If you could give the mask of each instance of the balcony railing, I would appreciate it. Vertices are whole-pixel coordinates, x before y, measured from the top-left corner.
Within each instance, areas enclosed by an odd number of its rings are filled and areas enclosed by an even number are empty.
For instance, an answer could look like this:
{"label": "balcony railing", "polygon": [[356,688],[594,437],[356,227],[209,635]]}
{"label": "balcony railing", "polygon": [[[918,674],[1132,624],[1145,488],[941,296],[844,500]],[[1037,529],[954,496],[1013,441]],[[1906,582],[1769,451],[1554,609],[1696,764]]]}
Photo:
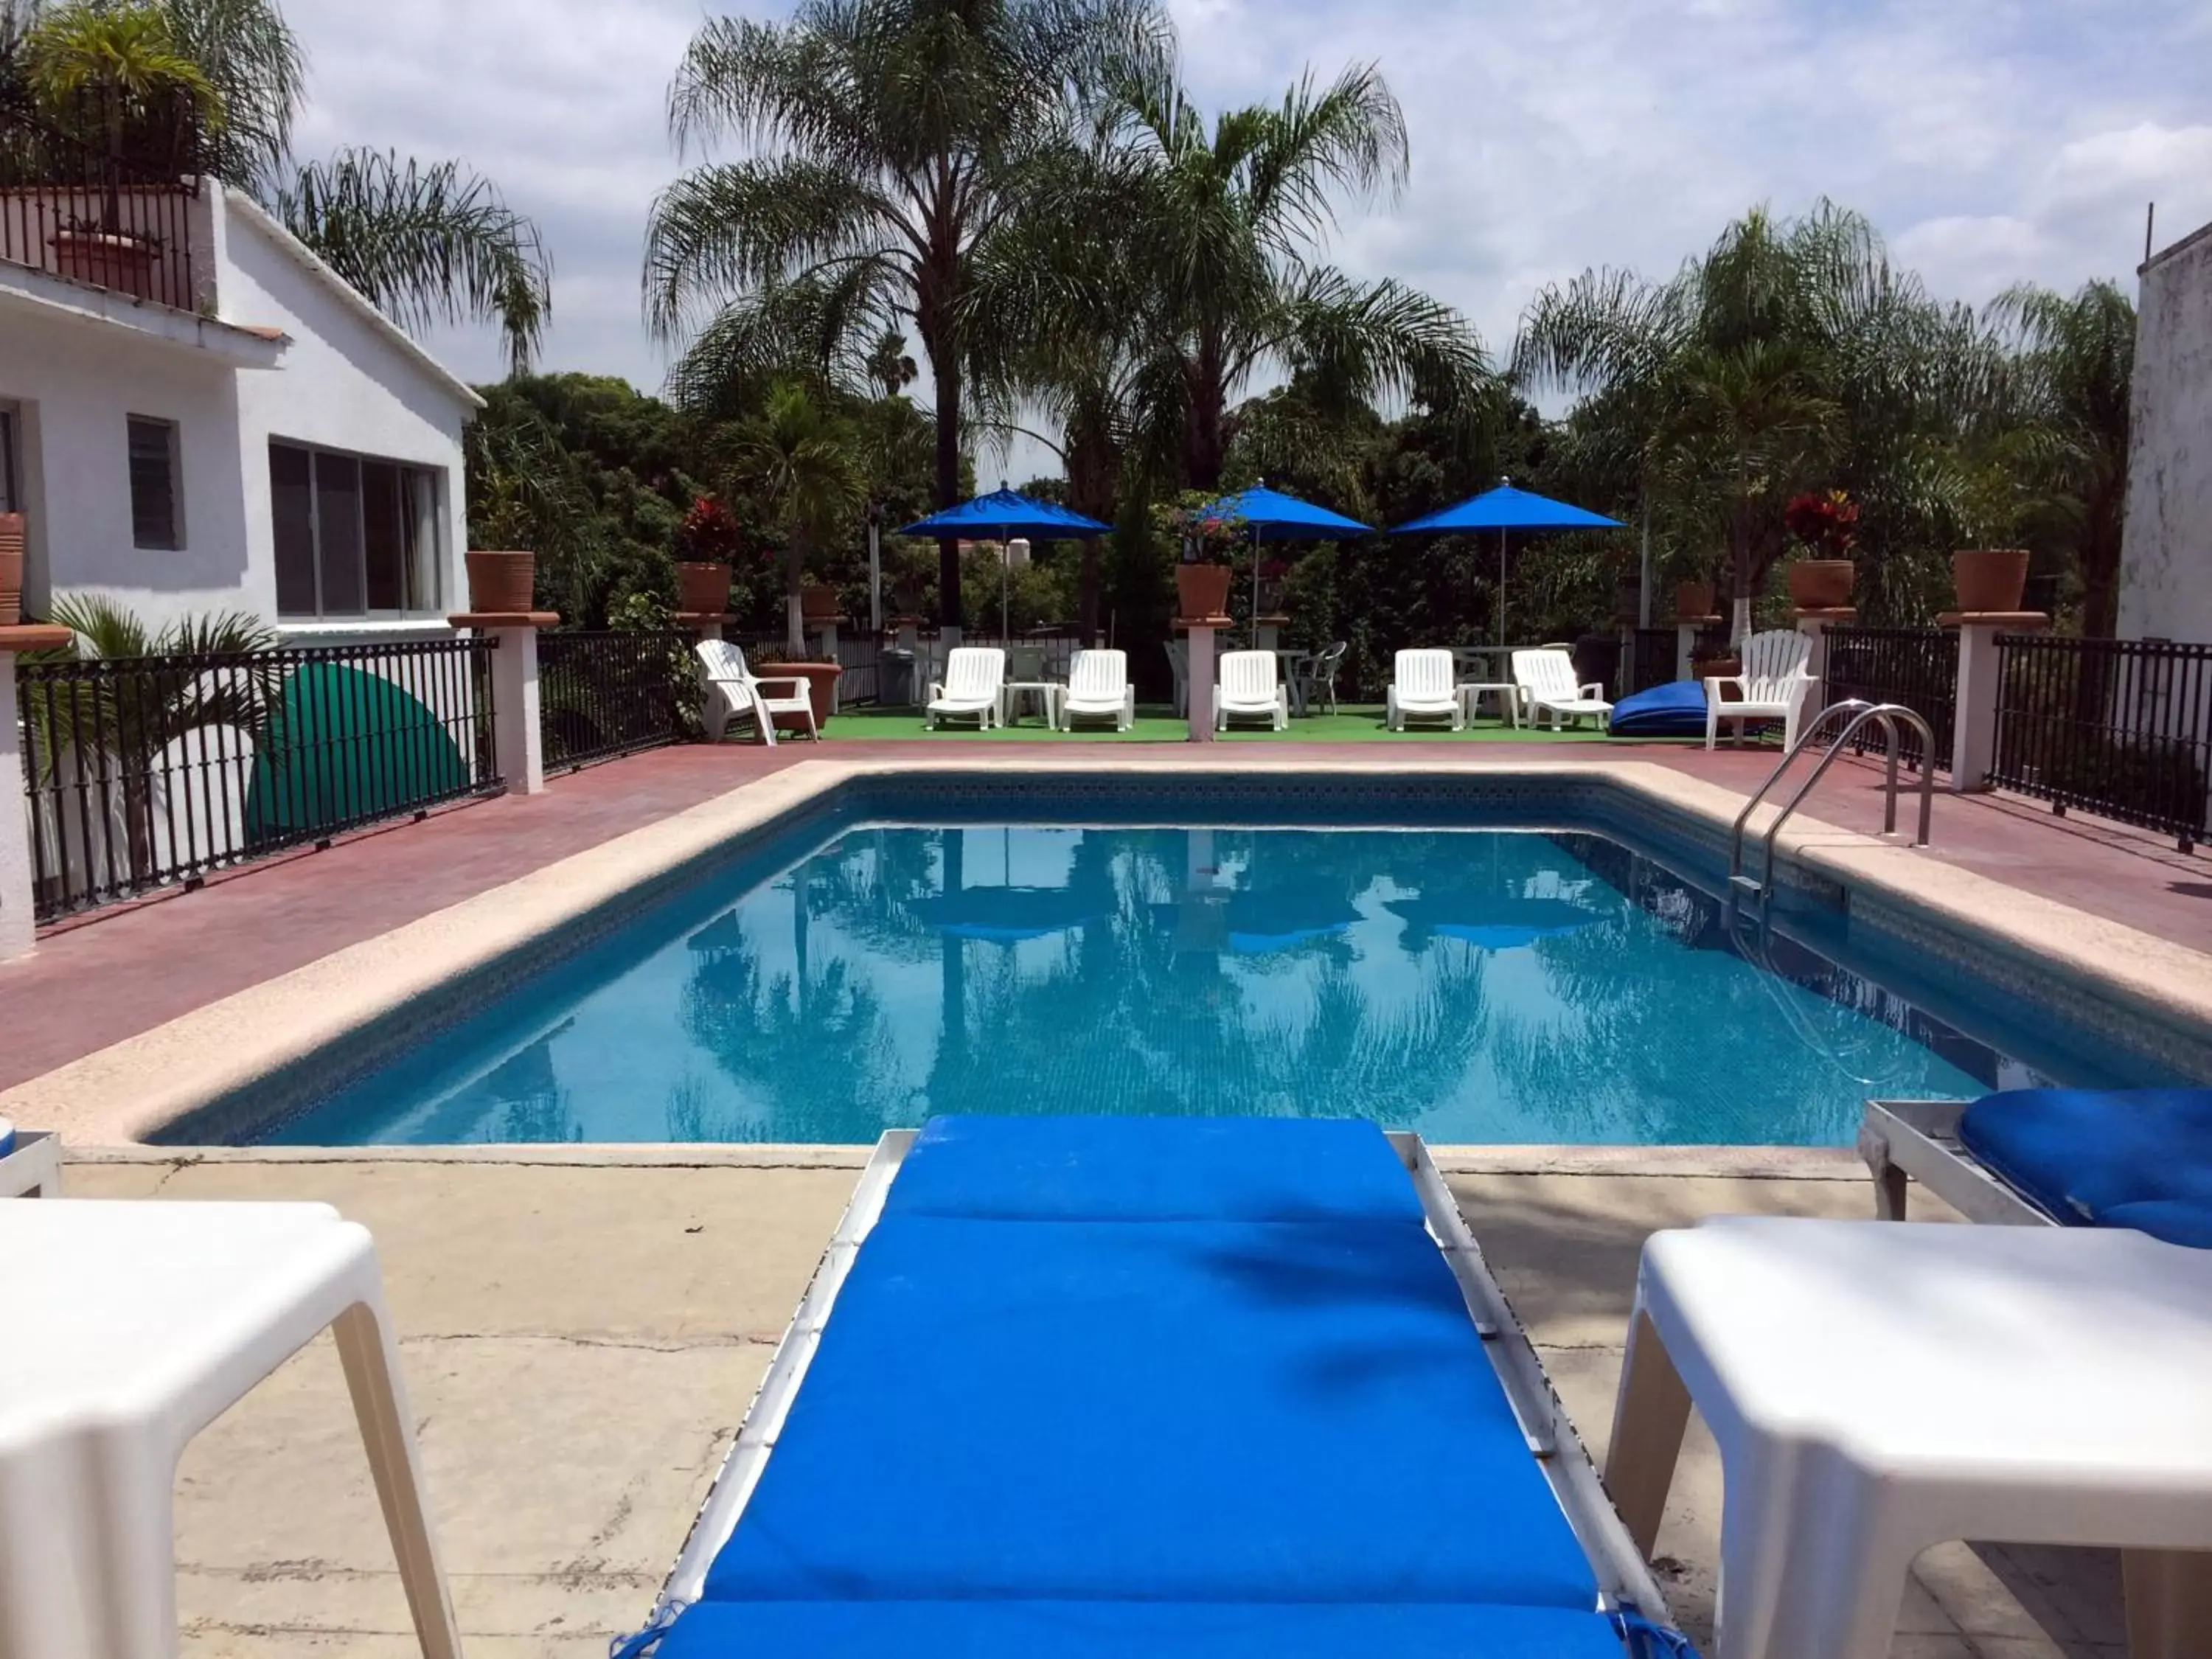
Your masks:
{"label": "balcony railing", "polygon": [[200,187],[198,177],[122,160],[93,149],[12,107],[0,104],[0,261],[181,310],[199,308],[191,245],[191,216]]}

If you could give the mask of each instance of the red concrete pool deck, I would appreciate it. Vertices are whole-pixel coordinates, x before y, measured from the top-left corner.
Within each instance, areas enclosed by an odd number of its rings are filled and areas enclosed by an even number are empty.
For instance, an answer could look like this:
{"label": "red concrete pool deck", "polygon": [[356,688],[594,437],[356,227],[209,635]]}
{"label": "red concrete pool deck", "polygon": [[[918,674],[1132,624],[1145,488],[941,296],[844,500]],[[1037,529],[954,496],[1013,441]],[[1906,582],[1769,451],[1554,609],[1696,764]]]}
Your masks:
{"label": "red concrete pool deck", "polygon": [[[93,914],[47,931],[33,957],[0,967],[0,1012],[9,1038],[0,1048],[0,1089],[12,1085],[807,758],[941,758],[967,764],[1018,764],[1039,752],[1032,744],[947,742],[924,750],[910,741],[686,746],[647,753],[556,777],[541,796],[495,798],[352,836],[322,852],[301,852],[227,872],[200,889]],[[2040,805],[2002,796],[1938,796],[1929,855],[2006,884],[2199,950],[2212,952],[2212,856],[2179,854],[2171,840],[2080,817],[2057,818]],[[1603,756],[1648,760],[1747,793],[1771,769],[1773,751],[1712,752],[1673,744],[1407,744],[1405,758],[1413,765],[1523,765]],[[1171,744],[1115,746],[1116,757],[1201,764],[1234,751],[1239,762],[1373,760],[1376,746],[1273,742],[1265,745]],[[1851,761],[1832,771],[1805,810],[1838,828],[1872,832],[1881,827],[1879,769]]]}

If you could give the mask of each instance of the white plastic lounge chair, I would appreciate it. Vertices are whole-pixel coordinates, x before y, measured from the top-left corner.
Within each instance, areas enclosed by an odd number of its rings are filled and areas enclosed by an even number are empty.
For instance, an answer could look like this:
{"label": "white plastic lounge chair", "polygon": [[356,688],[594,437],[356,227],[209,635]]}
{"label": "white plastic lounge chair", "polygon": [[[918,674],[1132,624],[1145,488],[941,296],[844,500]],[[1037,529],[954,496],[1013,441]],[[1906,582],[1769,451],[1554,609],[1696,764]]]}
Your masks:
{"label": "white plastic lounge chair", "polygon": [[1552,729],[1559,730],[1563,720],[1571,723],[1586,715],[1596,718],[1601,729],[1609,720],[1612,706],[1603,696],[1603,684],[1595,683],[1577,685],[1571,653],[1557,647],[1516,650],[1510,656],[1514,682],[1521,688],[1521,700],[1530,715],[1549,714]]}
{"label": "white plastic lounge chair", "polygon": [[[1666,1612],[1520,1327],[1419,1138],[1348,1121],[945,1116],[880,1140],[654,1609],[655,1659],[960,1654],[969,1659],[1126,1659],[1133,1655],[1455,1653],[1492,1659],[1655,1659],[1680,1638],[1650,1633]],[[905,1411],[927,1431],[870,1432]],[[1314,1449],[1328,1449],[1330,1479],[1313,1479]]]}
{"label": "white plastic lounge chair", "polygon": [[1077,652],[1072,660],[1068,685],[1060,702],[1063,729],[1072,731],[1077,718],[1113,719],[1116,730],[1127,732],[1133,726],[1134,696],[1127,678],[1126,653],[1119,649],[1089,649]]}
{"label": "white plastic lounge chair", "polygon": [[949,654],[944,683],[930,685],[925,713],[926,724],[933,728],[948,718],[974,718],[981,730],[999,723],[1000,711],[1000,692],[1005,680],[1006,653],[998,647],[956,647]]}
{"label": "white plastic lounge chair", "polygon": [[[1807,668],[1811,641],[1799,631],[1777,629],[1751,635],[1742,644],[1742,672],[1735,676],[1708,676],[1704,682],[1706,701],[1705,748],[1715,749],[1719,725],[1732,721],[1735,740],[1740,742],[1748,722],[1784,720],[1785,749],[1796,740],[1804,708],[1818,687]],[[1722,688],[1733,685],[1741,694],[1741,700],[1723,700]]]}
{"label": "white plastic lounge chair", "polygon": [[2084,1090],[2052,1088],[2003,1091],[1975,1102],[1869,1101],[1863,1118],[1857,1146],[1876,1182],[1876,1213],[1887,1220],[1905,1218],[1908,1179],[1915,1179],[1969,1219],[1989,1224],[2131,1227],[2176,1245],[2212,1249],[2212,1089]]}
{"label": "white plastic lounge chair", "polygon": [[1386,727],[1392,732],[1404,732],[1408,720],[1447,720],[1452,732],[1464,730],[1464,708],[1455,686],[1452,656],[1449,648],[1402,648],[1395,653],[1393,679],[1386,692]]}
{"label": "white plastic lounge chair", "polygon": [[820,740],[808,687],[803,679],[754,677],[739,647],[726,640],[709,639],[700,641],[695,649],[702,666],[707,700],[702,715],[709,741],[720,741],[731,719],[750,714],[764,744],[772,747],[775,744],[775,724],[777,715],[787,715],[803,722],[809,737]]}
{"label": "white plastic lounge chair", "polygon": [[1279,682],[1277,659],[1271,651],[1248,650],[1226,653],[1220,659],[1216,703],[1216,729],[1225,731],[1231,719],[1266,719],[1276,731],[1288,729],[1289,703],[1287,690]]}

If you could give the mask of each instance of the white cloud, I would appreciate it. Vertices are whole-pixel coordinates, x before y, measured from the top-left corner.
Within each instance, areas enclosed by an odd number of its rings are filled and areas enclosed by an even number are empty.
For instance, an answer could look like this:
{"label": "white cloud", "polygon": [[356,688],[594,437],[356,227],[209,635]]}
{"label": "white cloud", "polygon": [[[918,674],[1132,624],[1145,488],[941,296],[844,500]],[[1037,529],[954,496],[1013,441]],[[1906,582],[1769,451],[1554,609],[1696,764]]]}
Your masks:
{"label": "white cloud", "polygon": [[[1275,98],[1307,64],[1326,76],[1350,61],[1378,60],[1407,110],[1414,176],[1399,204],[1349,216],[1334,255],[1358,274],[1400,276],[1462,307],[1502,355],[1528,298],[1544,283],[1603,263],[1664,275],[1754,202],[1797,212],[1824,195],[1866,211],[1940,294],[1976,301],[2021,277],[2069,287],[2100,275],[2129,281],[2142,252],[2143,202],[2157,198],[2162,243],[2212,217],[2212,145],[2201,74],[2212,15],[2203,0],[1559,0],[1475,7],[1419,0],[1172,0],[1193,88],[1209,106]],[[301,137],[309,152],[345,141],[468,158],[544,227],[556,261],[556,311],[547,362],[659,382],[663,362],[639,321],[637,264],[650,198],[676,173],[662,115],[667,77],[701,15],[698,0],[637,0],[617,9],[581,1],[289,0],[313,57],[313,107]],[[497,344],[478,331],[434,342],[465,374],[495,373]]]}

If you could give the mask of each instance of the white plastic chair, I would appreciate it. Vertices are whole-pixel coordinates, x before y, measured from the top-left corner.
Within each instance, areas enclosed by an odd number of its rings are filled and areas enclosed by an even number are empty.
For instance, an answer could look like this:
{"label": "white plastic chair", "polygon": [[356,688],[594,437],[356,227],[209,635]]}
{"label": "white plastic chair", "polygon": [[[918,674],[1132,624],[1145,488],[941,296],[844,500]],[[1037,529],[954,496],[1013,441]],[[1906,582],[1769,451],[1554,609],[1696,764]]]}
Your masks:
{"label": "white plastic chair", "polygon": [[1557,647],[1516,650],[1511,653],[1511,671],[1523,705],[1531,715],[1549,714],[1552,729],[1559,731],[1563,719],[1571,724],[1584,715],[1595,717],[1601,728],[1609,724],[1612,704],[1603,697],[1601,683],[1577,684],[1571,653]]}
{"label": "white plastic chair", "polygon": [[975,718],[981,731],[1000,723],[1000,695],[1006,677],[1006,652],[997,647],[960,647],[949,653],[944,683],[929,686],[925,714],[927,726],[935,728],[946,718]]}
{"label": "white plastic chair", "polygon": [[765,745],[775,744],[775,718],[782,714],[802,720],[811,738],[820,739],[806,682],[799,678],[757,678],[750,670],[742,650],[731,641],[708,638],[698,642],[695,649],[702,666],[706,696],[703,720],[709,741],[720,741],[730,720],[750,714]]}
{"label": "white plastic chair", "polygon": [[323,1204],[63,1200],[0,1202],[0,1656],[24,1659],[173,1659],[179,1649],[173,1512],[178,1462],[188,1442],[326,1328],[332,1330],[422,1651],[431,1659],[459,1659],[461,1644],[423,1494],[421,1465],[371,1235]]}
{"label": "white plastic chair", "polygon": [[1312,713],[1317,702],[1325,702],[1330,715],[1338,713],[1336,677],[1348,648],[1348,641],[1338,641],[1302,662],[1298,671],[1298,704],[1301,714]]}
{"label": "white plastic chair", "polygon": [[1164,642],[1164,648],[1170,664],[1173,680],[1173,702],[1177,718],[1187,718],[1188,704],[1188,655],[1187,641],[1171,640]]}
{"label": "white plastic chair", "polygon": [[[1708,676],[1704,682],[1706,701],[1706,749],[1715,749],[1721,722],[1733,722],[1735,740],[1741,742],[1747,722],[1784,720],[1785,749],[1796,741],[1804,708],[1818,685],[1808,669],[1811,641],[1798,631],[1776,629],[1752,635],[1742,642],[1742,672],[1735,676]],[[1722,687],[1735,685],[1741,694],[1741,701],[1723,701]]]}
{"label": "white plastic chair", "polygon": [[1393,679],[1386,692],[1386,727],[1392,732],[1403,732],[1409,720],[1445,720],[1455,732],[1464,729],[1464,709],[1455,685],[1452,653],[1447,648],[1408,648],[1395,653]]}
{"label": "white plastic chair", "polygon": [[1276,731],[1286,730],[1289,723],[1289,701],[1286,689],[1280,684],[1276,657],[1269,651],[1248,650],[1226,653],[1220,659],[1216,703],[1216,729],[1225,731],[1231,719],[1267,719]]}
{"label": "white plastic chair", "polygon": [[1067,688],[1060,701],[1061,726],[1071,732],[1078,718],[1111,718],[1117,731],[1130,731],[1133,726],[1134,695],[1127,678],[1126,653],[1118,649],[1092,649],[1076,652],[1072,661]]}

